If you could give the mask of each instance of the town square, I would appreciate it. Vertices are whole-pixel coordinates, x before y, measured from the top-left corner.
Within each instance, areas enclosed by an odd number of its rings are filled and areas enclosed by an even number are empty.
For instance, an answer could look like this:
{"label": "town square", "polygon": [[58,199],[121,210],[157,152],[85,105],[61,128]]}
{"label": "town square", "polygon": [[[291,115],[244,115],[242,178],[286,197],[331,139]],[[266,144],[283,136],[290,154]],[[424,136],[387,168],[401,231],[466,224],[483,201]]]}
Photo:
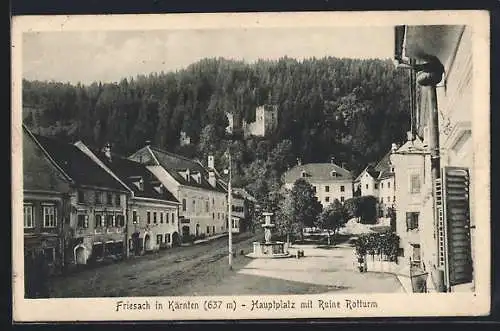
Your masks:
{"label": "town square", "polygon": [[[19,127],[22,144],[22,219],[22,240],[15,242],[17,252],[22,251],[22,279],[25,299],[72,298],[117,298],[116,311],[151,309],[150,302],[128,301],[123,297],[256,296],[249,310],[290,309],[295,303],[277,295],[322,295],[322,299],[300,302],[306,308],[313,304],[323,311],[371,309],[378,308],[377,302],[358,298],[354,294],[474,293],[477,288],[477,236],[487,224],[476,222],[473,192],[477,192],[471,109],[473,105],[473,29],[468,25],[406,25],[344,27],[200,29],[23,32],[22,122]],[[196,302],[171,299],[171,310],[197,310]],[[257,299],[266,295],[276,295],[274,302]]]}

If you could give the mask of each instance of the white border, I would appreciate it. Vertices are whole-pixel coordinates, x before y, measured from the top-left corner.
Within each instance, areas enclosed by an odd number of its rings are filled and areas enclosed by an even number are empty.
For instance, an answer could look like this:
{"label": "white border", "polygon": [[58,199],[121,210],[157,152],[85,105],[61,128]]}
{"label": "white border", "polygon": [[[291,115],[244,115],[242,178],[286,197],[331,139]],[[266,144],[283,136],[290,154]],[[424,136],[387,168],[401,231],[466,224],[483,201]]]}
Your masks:
{"label": "white border", "polygon": [[[100,320],[164,320],[305,318],[363,317],[442,316],[472,316],[488,314],[490,307],[490,227],[485,225],[489,221],[490,199],[489,154],[490,139],[489,124],[489,15],[487,11],[413,11],[409,12],[339,12],[192,14],[146,15],[58,16],[21,16],[13,18],[12,43],[12,159],[13,179],[12,183],[13,209],[13,321],[77,321]],[[372,300],[378,302],[378,308],[355,310],[345,308],[328,310],[310,309],[255,311],[242,309],[232,312],[225,310],[203,311],[203,301],[209,297],[174,298],[199,302],[202,309],[189,311],[141,311],[115,312],[116,300],[139,302],[148,300],[152,303],[159,301],[168,306],[168,297],[132,298],[53,299],[24,300],[23,261],[23,236],[22,215],[22,159],[21,96],[22,60],[22,33],[29,31],[59,31],[181,29],[200,29],[285,27],[382,26],[402,24],[409,25],[444,24],[465,24],[473,26],[474,93],[472,130],[475,154],[475,190],[472,195],[475,200],[475,218],[483,225],[477,227],[476,237],[482,240],[477,240],[475,276],[477,280],[476,293],[415,294],[329,295],[327,299],[339,300],[350,299]],[[216,297],[224,302],[251,305],[251,300],[293,300],[298,303],[307,300],[325,299],[324,295],[301,296],[292,295],[288,296],[260,296]]]}

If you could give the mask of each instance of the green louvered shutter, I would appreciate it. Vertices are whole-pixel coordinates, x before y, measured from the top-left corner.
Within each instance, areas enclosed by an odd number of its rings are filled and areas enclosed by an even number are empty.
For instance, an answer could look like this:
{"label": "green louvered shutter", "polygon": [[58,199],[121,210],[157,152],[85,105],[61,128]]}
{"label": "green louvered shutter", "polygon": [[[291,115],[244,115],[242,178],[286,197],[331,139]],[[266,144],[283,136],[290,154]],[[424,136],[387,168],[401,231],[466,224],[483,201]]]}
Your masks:
{"label": "green louvered shutter", "polygon": [[467,168],[453,167],[443,167],[442,172],[444,205],[443,207],[446,230],[447,251],[449,286],[457,285],[471,282],[473,276],[471,250],[470,223],[469,204],[469,172]]}

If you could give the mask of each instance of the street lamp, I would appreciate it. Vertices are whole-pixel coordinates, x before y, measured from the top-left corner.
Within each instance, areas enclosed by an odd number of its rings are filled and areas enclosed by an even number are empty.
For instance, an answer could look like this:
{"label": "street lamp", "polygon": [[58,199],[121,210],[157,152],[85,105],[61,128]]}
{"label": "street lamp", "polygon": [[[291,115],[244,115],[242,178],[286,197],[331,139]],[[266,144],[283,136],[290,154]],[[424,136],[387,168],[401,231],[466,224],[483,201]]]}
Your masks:
{"label": "street lamp", "polygon": [[229,265],[229,269],[232,270],[232,256],[233,258],[232,249],[232,188],[231,184],[232,178],[232,165],[231,154],[229,150],[229,148],[227,152],[229,162],[228,169],[225,169],[223,173],[228,174],[229,178],[228,179],[228,202],[227,200],[228,208],[228,228],[229,254],[228,259]]}

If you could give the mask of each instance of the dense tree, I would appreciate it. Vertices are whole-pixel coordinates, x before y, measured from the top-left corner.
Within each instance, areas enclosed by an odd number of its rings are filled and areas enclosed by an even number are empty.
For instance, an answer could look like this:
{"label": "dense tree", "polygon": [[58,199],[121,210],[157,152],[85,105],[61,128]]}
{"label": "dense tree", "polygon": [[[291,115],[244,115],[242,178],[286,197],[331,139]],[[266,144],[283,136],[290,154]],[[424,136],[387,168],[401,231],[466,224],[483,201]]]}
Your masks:
{"label": "dense tree", "polygon": [[344,207],[338,199],[335,199],[333,203],[329,204],[322,212],[319,216],[318,222],[322,229],[326,229],[328,234],[328,246],[331,242],[330,232],[333,232],[334,237],[337,231],[345,222],[345,216]]}
{"label": "dense tree", "polygon": [[[222,169],[225,165],[221,156],[232,137],[225,136],[225,129],[228,124],[226,113],[231,113],[237,121],[255,121],[255,107],[272,103],[278,107],[279,122],[276,131],[267,137],[251,137],[235,139],[240,142],[236,168],[238,180],[253,194],[265,197],[280,183],[281,174],[299,156],[303,162],[324,162],[333,154],[356,174],[369,162],[379,158],[387,152],[392,142],[402,142],[409,126],[408,87],[408,73],[395,68],[390,60],[362,60],[331,58],[297,60],[285,57],[275,61],[261,60],[251,63],[214,58],[201,60],[175,72],[141,75],[114,83],[70,84],[57,82],[23,81],[23,110],[27,125],[43,134],[58,136],[70,141],[82,140],[98,148],[107,141],[112,141],[116,152],[128,155],[150,139],[154,145],[205,161],[207,153],[215,150],[217,168]],[[180,146],[181,130],[189,136],[193,146]]]}
{"label": "dense tree", "polygon": [[291,192],[293,203],[294,218],[300,227],[301,239],[303,234],[303,227],[313,227],[319,215],[322,211],[322,205],[318,200],[312,185],[302,178],[300,178],[295,181]]}

